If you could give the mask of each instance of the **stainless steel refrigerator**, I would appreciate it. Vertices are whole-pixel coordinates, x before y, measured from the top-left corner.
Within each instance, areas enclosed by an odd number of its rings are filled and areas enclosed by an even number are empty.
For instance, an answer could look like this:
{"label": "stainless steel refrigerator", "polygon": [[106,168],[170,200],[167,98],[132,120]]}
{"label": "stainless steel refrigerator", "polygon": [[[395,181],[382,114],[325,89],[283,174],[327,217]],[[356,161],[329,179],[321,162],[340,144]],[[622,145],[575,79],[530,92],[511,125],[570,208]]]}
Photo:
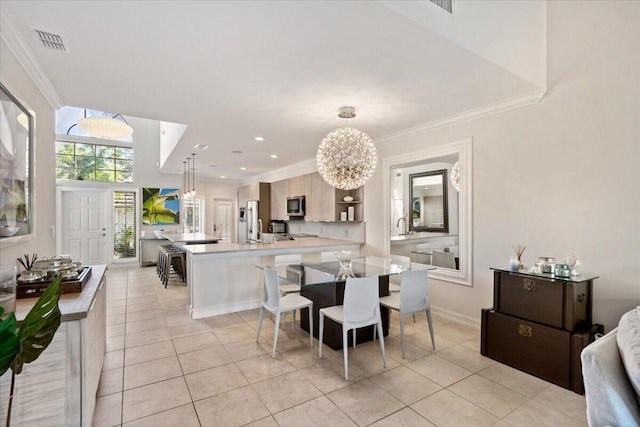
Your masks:
{"label": "stainless steel refrigerator", "polygon": [[255,242],[262,238],[261,234],[262,232],[261,228],[262,222],[259,218],[259,201],[255,200],[251,200],[247,202],[246,213],[247,241],[251,242]]}

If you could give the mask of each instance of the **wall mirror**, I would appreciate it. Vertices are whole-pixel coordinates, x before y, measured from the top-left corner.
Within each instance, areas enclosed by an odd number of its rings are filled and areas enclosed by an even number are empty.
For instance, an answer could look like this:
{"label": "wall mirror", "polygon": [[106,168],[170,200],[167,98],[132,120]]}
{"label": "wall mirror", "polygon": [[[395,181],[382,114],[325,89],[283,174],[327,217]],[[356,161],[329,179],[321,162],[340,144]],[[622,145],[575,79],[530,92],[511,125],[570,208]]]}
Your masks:
{"label": "wall mirror", "polygon": [[29,109],[27,105],[20,101],[0,83],[0,173],[1,177],[0,194],[0,248],[12,245],[34,237],[33,192],[33,176],[34,172],[33,157],[33,150],[35,134],[35,114]]}
{"label": "wall mirror", "polygon": [[409,230],[416,232],[422,231],[448,233],[448,224],[447,183],[447,169],[411,174],[409,177],[409,197],[410,203],[409,222]]}
{"label": "wall mirror", "polygon": [[472,139],[461,141],[388,157],[383,160],[383,172],[385,205],[389,207],[385,212],[385,244],[388,255],[409,257],[411,262],[436,265],[434,253],[438,252],[438,258],[442,259],[444,255],[448,256],[447,263],[439,265],[429,275],[434,279],[465,285],[472,287]]}

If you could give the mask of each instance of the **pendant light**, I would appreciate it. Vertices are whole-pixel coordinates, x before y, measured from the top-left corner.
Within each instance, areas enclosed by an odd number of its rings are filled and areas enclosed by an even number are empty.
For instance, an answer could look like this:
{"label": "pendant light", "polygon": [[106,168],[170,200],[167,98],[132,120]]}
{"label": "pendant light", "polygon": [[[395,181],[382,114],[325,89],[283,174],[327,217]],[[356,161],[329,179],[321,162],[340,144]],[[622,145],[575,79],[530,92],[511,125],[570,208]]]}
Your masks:
{"label": "pendant light", "polygon": [[[86,117],[87,110],[85,108],[84,112],[85,117],[77,121],[78,127],[88,134],[94,137],[106,139],[118,139],[133,134],[133,129],[123,120],[118,120],[115,118],[108,115]],[[119,114],[115,114],[116,118]]]}
{"label": "pendant light", "polygon": [[[345,190],[351,190],[361,187],[373,175],[377,162],[377,155],[375,145],[367,134],[359,130],[349,127],[343,127],[335,130],[326,135],[318,148],[316,160],[318,171],[324,180],[333,187]],[[339,109],[338,117],[348,119],[355,117],[355,111],[353,107],[346,106]]]}
{"label": "pendant light", "polygon": [[196,154],[194,153],[192,153],[192,160],[193,158],[192,167],[192,185],[191,196],[194,200],[196,196],[195,183],[195,160]]}
{"label": "pendant light", "polygon": [[182,195],[184,199],[188,190],[188,186],[186,181],[187,177],[186,175],[187,173],[187,160],[183,161],[183,166],[182,185],[181,187],[182,191]]}

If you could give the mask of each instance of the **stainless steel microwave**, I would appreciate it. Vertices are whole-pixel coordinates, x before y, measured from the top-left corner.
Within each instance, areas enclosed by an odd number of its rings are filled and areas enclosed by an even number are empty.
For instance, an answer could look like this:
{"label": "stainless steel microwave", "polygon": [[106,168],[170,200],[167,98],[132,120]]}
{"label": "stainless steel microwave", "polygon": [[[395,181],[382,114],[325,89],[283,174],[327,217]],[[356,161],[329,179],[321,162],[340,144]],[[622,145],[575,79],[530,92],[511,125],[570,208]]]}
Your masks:
{"label": "stainless steel microwave", "polygon": [[287,215],[290,217],[304,217],[305,213],[305,196],[296,196],[292,197],[287,197]]}

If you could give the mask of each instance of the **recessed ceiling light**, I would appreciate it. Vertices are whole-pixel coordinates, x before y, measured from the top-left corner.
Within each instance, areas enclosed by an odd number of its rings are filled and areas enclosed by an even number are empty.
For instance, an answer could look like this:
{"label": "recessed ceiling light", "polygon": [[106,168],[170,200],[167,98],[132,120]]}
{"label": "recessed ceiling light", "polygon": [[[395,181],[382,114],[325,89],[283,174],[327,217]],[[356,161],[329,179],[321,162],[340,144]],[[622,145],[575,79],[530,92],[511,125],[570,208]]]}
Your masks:
{"label": "recessed ceiling light", "polygon": [[256,136],[254,139],[256,140],[254,141],[264,141],[265,138],[260,136]]}
{"label": "recessed ceiling light", "polygon": [[241,154],[243,152],[240,150],[232,150],[231,153],[237,154]]}
{"label": "recessed ceiling light", "polygon": [[278,156],[277,154],[273,154],[269,156],[274,159],[279,157]]}
{"label": "recessed ceiling light", "polygon": [[240,170],[244,170],[242,171],[246,170],[246,167],[240,167]]}
{"label": "recessed ceiling light", "polygon": [[227,177],[223,175],[220,176],[221,179],[225,179]]}
{"label": "recessed ceiling light", "polygon": [[205,144],[196,144],[194,147],[195,149],[206,150],[209,146]]}

